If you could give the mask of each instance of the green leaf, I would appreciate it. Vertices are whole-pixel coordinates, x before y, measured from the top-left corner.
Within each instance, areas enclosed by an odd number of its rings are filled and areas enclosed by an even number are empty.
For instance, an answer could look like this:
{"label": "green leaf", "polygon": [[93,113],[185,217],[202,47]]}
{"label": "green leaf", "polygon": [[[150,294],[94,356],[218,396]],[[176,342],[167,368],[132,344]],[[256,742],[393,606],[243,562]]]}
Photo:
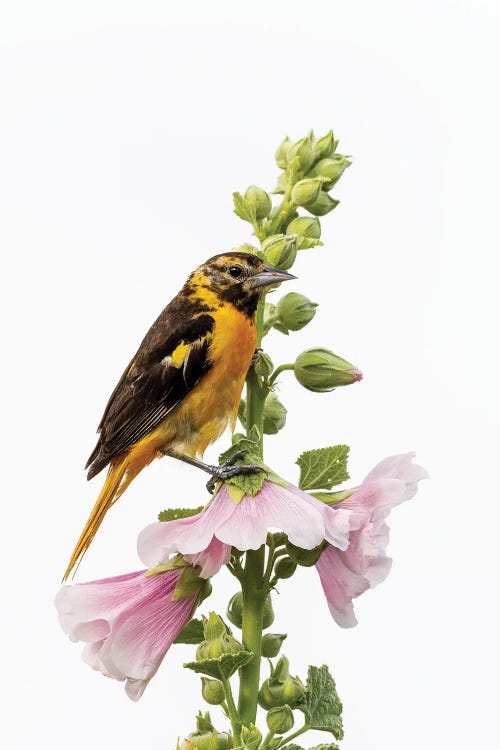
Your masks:
{"label": "green leaf", "polygon": [[322,743],[312,748],[309,749],[311,750],[339,750],[339,745],[336,743]]}
{"label": "green leaf", "polygon": [[158,514],[158,520],[162,522],[169,522],[167,521],[177,520],[195,515],[201,512],[204,506],[200,506],[196,508],[180,508],[166,509],[162,511]]}
{"label": "green leaf", "polygon": [[257,222],[255,207],[251,204],[238,192],[234,192],[233,195],[234,209],[234,213],[243,220],[255,225]]}
{"label": "green leaf", "polygon": [[179,601],[200,593],[207,583],[206,579],[203,579],[199,577],[200,567],[188,565],[183,570],[176,584],[172,597],[172,601]]}
{"label": "green leaf", "polygon": [[302,702],[299,707],[305,714],[307,723],[310,728],[330,732],[339,740],[343,739],[342,710],[342,704],[338,696],[334,680],[327,666],[317,667],[311,665],[308,669],[308,675],[305,694]]}
{"label": "green leaf", "polygon": [[349,450],[349,446],[345,445],[334,446],[303,452],[296,462],[300,468],[299,487],[304,490],[319,489],[330,489],[334,486],[350,478],[346,467]]}
{"label": "green leaf", "polygon": [[323,246],[324,244],[320,239],[300,236],[297,245],[298,250],[310,249],[317,246]]}
{"label": "green leaf", "polygon": [[266,474],[264,470],[250,474],[239,474],[226,480],[226,484],[239,488],[243,493],[254,497],[261,489],[266,478]]}
{"label": "green leaf", "polygon": [[204,639],[204,635],[203,624],[201,620],[193,617],[181,631],[174,641],[174,644],[188,644],[195,645],[201,643]]}
{"label": "green leaf", "polygon": [[350,488],[350,490],[331,492],[316,491],[309,493],[314,497],[320,500],[326,504],[331,505],[341,502],[349,497],[353,494],[354,490]]}
{"label": "green leaf", "polygon": [[[259,439],[259,430],[255,425],[250,430],[249,437],[240,433],[235,433],[232,438],[233,442],[232,446],[219,456],[219,462],[222,464],[233,458],[239,451],[244,451],[244,454],[237,459],[236,464],[239,465],[248,465],[246,464],[262,465],[262,461],[259,454],[257,443]],[[260,490],[266,477],[264,466],[261,471],[250,474],[239,474],[225,481],[226,485],[235,487],[239,489],[241,493],[253,496]]]}
{"label": "green leaf", "polygon": [[190,669],[195,672],[217,679],[226,679],[231,677],[239,668],[248,664],[253,657],[253,652],[241,651],[233,654],[222,654],[219,658],[185,663],[184,667]]}

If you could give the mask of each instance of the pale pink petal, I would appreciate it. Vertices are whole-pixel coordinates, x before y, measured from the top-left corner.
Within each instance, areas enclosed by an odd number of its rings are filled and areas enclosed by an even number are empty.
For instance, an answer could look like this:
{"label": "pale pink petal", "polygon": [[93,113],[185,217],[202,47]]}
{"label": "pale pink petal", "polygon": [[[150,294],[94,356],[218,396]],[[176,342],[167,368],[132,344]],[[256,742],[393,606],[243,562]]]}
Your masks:
{"label": "pale pink petal", "polygon": [[359,595],[368,589],[370,585],[367,579],[349,569],[343,562],[342,553],[330,546],[325,549],[316,565],[331,614],[338,625],[345,628],[352,627],[357,624],[352,603],[352,598]]}
{"label": "pale pink petal", "polygon": [[229,562],[231,557],[231,546],[224,544],[214,537],[207,549],[201,552],[191,555],[184,555],[185,561],[194,566],[200,566],[199,576],[206,579],[213,577],[219,571],[221,567]]}
{"label": "pale pink petal", "polygon": [[387,458],[378,463],[366,477],[363,481],[364,484],[381,479],[390,478],[399,479],[407,483],[415,483],[423,479],[428,478],[428,473],[424,468],[411,462],[416,453],[412,453],[394,455]]}

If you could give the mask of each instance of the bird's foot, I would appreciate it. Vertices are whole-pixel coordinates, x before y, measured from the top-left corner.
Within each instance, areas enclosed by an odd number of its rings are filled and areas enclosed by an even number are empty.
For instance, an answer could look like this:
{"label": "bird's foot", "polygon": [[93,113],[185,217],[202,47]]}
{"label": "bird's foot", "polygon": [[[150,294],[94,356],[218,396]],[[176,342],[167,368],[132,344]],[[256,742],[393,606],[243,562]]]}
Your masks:
{"label": "bird's foot", "polygon": [[207,489],[211,494],[214,492],[217,482],[223,482],[232,477],[242,474],[247,475],[259,472],[263,470],[261,466],[248,464],[235,465],[235,462],[246,452],[242,451],[237,453],[230,459],[222,465],[210,467],[213,470],[211,478],[206,485]]}
{"label": "bird's foot", "polygon": [[255,365],[255,362],[256,364],[260,352],[264,351],[263,350],[260,346],[258,349],[257,347],[252,357],[251,364],[251,365]]}

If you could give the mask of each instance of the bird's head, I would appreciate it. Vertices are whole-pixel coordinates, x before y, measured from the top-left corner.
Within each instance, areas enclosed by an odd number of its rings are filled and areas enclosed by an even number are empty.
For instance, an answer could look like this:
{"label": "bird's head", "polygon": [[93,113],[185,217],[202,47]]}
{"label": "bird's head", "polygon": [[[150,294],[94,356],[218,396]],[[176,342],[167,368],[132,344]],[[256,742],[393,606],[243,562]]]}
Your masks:
{"label": "bird's head", "polygon": [[245,252],[233,251],[213,256],[192,273],[188,281],[188,285],[195,288],[202,295],[210,296],[215,295],[220,302],[228,302],[247,314],[251,316],[255,312],[259,298],[262,292],[272,286],[296,277],[286,272],[269,266],[256,256]]}

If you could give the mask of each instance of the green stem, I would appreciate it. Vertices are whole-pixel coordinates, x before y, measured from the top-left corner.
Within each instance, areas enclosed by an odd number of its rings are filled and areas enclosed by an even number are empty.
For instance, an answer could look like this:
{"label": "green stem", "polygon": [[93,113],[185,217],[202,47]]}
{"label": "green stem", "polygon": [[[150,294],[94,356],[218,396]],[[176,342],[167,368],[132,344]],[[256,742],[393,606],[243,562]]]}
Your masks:
{"label": "green stem", "polygon": [[294,363],[287,363],[278,366],[271,375],[269,379],[269,387],[275,382],[277,378],[282,372],[294,369]]}
{"label": "green stem", "polygon": [[266,748],[268,745],[268,744],[275,734],[275,732],[271,731],[270,730],[264,739],[262,744],[262,748]]}
{"label": "green stem", "polygon": [[242,620],[242,641],[244,649],[253,653],[253,658],[248,664],[240,669],[240,686],[238,710],[242,723],[247,726],[251,723],[255,723],[257,710],[257,700],[259,688],[262,647],[262,629],[263,611],[266,595],[264,583],[265,545],[256,551],[249,550],[246,555],[245,571],[242,586],[243,601]]}
{"label": "green stem", "polygon": [[223,678],[222,682],[226,699],[227,714],[231,722],[234,741],[236,746],[241,743],[241,733],[238,712],[234,700],[230,683],[227,678]]}
{"label": "green stem", "polygon": [[309,725],[305,724],[302,728],[293,733],[287,737],[282,739],[277,748],[279,748],[287,744],[292,740],[296,738],[306,732],[310,729]]}

